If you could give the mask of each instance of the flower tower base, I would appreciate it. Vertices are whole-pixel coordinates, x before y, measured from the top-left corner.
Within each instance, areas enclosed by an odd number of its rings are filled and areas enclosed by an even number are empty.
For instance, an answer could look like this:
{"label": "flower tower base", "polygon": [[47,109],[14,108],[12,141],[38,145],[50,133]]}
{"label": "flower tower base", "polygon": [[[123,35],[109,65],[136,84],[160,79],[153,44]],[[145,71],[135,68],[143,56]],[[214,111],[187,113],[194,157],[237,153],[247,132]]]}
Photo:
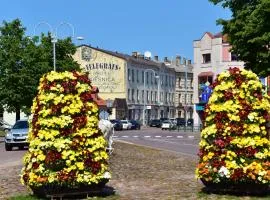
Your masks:
{"label": "flower tower base", "polygon": [[38,90],[38,94],[33,102],[32,111],[32,118],[30,121],[29,138],[29,149],[24,158],[24,166],[22,170],[21,182],[33,191],[34,194],[44,198],[47,195],[54,195],[72,193],[88,193],[92,191],[100,190],[110,180],[110,174],[108,171],[108,155],[106,151],[107,142],[98,126],[99,119],[98,114],[98,107],[93,100],[92,95],[94,91],[86,74],[78,72],[50,72],[41,78]]}

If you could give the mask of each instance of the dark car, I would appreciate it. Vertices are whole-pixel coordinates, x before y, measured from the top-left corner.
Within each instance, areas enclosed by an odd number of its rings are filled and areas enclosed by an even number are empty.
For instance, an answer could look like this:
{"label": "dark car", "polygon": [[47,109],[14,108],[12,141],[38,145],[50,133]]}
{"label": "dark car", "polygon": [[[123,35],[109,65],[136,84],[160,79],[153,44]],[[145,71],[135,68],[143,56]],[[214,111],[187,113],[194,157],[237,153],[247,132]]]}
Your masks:
{"label": "dark car", "polygon": [[140,130],[141,129],[141,125],[140,122],[139,122],[135,120],[129,120],[131,124],[132,124],[131,129]]}
{"label": "dark car", "polygon": [[152,127],[161,127],[162,122],[160,122],[162,121],[158,119],[154,119],[150,121],[149,126]]}
{"label": "dark car", "polygon": [[113,119],[115,120],[110,120],[110,121],[114,126],[114,130],[118,131],[123,130],[123,125],[121,121],[119,120]]}
{"label": "dark car", "polygon": [[194,120],[192,119],[188,119],[187,122],[187,126],[193,126]]}
{"label": "dark car", "polygon": [[179,126],[185,126],[186,124],[186,122],[184,118],[176,118],[176,125]]}

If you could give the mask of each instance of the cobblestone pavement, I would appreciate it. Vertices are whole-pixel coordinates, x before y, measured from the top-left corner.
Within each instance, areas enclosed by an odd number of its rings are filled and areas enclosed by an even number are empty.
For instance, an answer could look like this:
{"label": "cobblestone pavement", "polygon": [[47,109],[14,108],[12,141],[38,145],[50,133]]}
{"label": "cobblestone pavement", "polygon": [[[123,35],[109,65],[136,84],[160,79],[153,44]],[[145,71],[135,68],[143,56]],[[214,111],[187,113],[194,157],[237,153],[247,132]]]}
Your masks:
{"label": "cobblestone pavement", "polygon": [[[116,192],[116,197],[108,197],[105,199],[130,199],[128,200],[137,199],[197,199],[196,195],[202,186],[194,177],[194,172],[196,163],[196,159],[176,153],[158,150],[124,143],[116,142],[114,145],[114,151],[110,159],[110,167],[112,174],[112,179],[107,185],[113,188]],[[30,193],[25,187],[21,185],[19,174],[21,169],[21,165],[10,164],[9,166],[0,167],[0,199],[6,199],[10,196],[15,196],[18,194],[25,194]]]}

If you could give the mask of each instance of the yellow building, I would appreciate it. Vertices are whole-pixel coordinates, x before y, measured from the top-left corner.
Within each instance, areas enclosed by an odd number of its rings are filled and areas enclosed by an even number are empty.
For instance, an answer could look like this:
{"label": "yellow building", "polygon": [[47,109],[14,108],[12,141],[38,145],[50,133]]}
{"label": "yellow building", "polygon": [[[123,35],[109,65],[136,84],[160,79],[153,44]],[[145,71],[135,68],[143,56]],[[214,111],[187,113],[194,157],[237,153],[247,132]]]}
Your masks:
{"label": "yellow building", "polygon": [[81,66],[82,70],[88,73],[93,85],[99,87],[99,96],[108,102],[106,103],[111,105],[113,113],[112,114],[111,119],[120,119],[125,118],[139,120],[148,123],[151,119],[163,117],[174,117],[174,102],[175,80],[175,73],[174,69],[168,67],[162,62],[145,57],[134,51],[132,56],[120,53],[92,47],[86,45],[78,46],[76,52],[73,57]]}

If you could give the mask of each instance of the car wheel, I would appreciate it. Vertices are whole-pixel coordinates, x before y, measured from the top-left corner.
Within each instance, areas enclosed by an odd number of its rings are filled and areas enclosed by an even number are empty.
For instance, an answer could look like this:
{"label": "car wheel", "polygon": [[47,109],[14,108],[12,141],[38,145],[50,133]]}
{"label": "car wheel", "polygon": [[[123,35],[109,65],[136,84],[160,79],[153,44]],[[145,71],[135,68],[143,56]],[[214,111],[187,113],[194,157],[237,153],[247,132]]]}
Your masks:
{"label": "car wheel", "polygon": [[24,146],[19,146],[19,150],[24,150]]}
{"label": "car wheel", "polygon": [[9,144],[5,143],[5,150],[7,151],[11,151],[12,150],[12,146]]}

